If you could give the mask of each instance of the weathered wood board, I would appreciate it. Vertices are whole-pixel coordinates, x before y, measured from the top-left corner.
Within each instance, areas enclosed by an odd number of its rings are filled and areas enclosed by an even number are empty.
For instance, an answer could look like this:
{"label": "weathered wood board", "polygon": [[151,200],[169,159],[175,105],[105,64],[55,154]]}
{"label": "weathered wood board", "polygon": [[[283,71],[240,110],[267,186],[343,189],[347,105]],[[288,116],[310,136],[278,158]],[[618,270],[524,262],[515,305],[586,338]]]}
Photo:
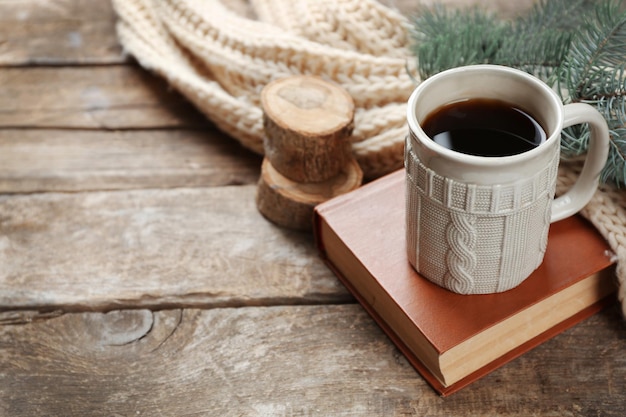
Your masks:
{"label": "weathered wood board", "polygon": [[206,118],[178,93],[168,88],[166,81],[127,65],[106,66],[5,68],[0,71],[0,128],[56,128],[109,130],[149,128],[153,129],[182,127],[205,128],[210,125]]}
{"label": "weathered wood board", "polygon": [[256,186],[252,185],[208,188],[165,190],[161,189],[112,192],[88,192],[73,194],[50,193],[21,196],[0,196],[0,306],[4,309],[43,308],[74,310],[101,310],[130,307],[162,308],[176,306],[229,306],[271,304],[301,304],[345,301],[351,298],[318,257],[310,234],[286,231],[268,222],[258,213],[254,201]]}
{"label": "weathered wood board", "polygon": [[118,63],[126,61],[115,35],[115,17],[110,1],[54,0],[0,0],[0,66],[7,65],[13,66],[42,65]]}
{"label": "weathered wood board", "polygon": [[26,193],[52,191],[85,191],[154,188],[195,187],[208,187],[256,183],[260,175],[261,157],[243,148],[235,141],[225,136],[209,125],[206,129],[142,130],[129,131],[46,129],[0,129],[0,193]]}
{"label": "weathered wood board", "polygon": [[[23,325],[0,327],[0,375],[10,375],[11,379],[0,385],[0,414],[8,416],[62,415],[67,416],[181,416],[204,415],[227,416],[270,416],[303,415],[364,416],[368,415],[491,416],[624,416],[623,393],[626,389],[626,364],[622,359],[626,341],[623,327],[616,324],[618,309],[611,309],[590,319],[495,372],[463,391],[443,400],[431,390],[358,305],[225,308],[205,310],[132,310],[97,313],[68,314],[50,320]],[[589,344],[589,338],[605,338],[606,344]]]}
{"label": "weathered wood board", "polygon": [[[509,0],[419,0],[419,4],[428,7],[435,5],[442,4],[451,9],[458,8],[462,9],[476,7],[496,13],[500,16],[507,18],[514,18],[532,7],[536,0],[517,0],[513,1]],[[400,10],[405,13],[414,10],[416,2],[412,0],[383,0],[383,3],[394,5]]]}
{"label": "weathered wood board", "polygon": [[[261,160],[215,128],[179,94],[124,55],[114,33],[115,17],[109,1],[60,0],[0,0],[0,416],[248,416],[374,415],[485,416],[626,416],[626,326],[616,306],[605,310],[449,398],[442,399],[431,390],[321,262],[309,234],[286,231],[266,221],[253,206]],[[443,0],[454,7],[477,3],[511,17],[533,1]],[[383,0],[409,14],[418,4],[411,0]],[[252,13],[247,0],[228,0],[229,6]]]}

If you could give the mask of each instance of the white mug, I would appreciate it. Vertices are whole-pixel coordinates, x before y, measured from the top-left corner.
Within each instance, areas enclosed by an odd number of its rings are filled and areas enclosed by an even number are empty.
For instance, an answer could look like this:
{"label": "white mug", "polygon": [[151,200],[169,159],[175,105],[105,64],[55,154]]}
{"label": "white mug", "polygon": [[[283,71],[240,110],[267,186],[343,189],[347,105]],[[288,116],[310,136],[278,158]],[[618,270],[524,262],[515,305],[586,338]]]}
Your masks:
{"label": "white mug", "polygon": [[[584,207],[596,190],[600,173],[607,159],[609,144],[609,131],[603,116],[591,106],[581,103],[564,105],[558,95],[542,81],[524,72],[507,67],[491,65],[474,65],[447,70],[425,80],[414,90],[408,101],[407,117],[409,130],[405,146],[406,192],[406,233],[408,257],[411,264],[420,274],[438,285],[460,294],[478,294],[502,292],[515,287],[525,280],[541,263],[546,249],[550,223],[572,215]],[[434,111],[447,104],[474,98],[484,98],[505,101],[528,111],[546,131],[546,140],[538,146],[525,152],[509,156],[479,156],[462,153],[444,147],[427,136],[420,124]],[[591,131],[589,147],[583,170],[573,187],[564,195],[554,198],[560,151],[560,135],[563,127],[588,122]]]}

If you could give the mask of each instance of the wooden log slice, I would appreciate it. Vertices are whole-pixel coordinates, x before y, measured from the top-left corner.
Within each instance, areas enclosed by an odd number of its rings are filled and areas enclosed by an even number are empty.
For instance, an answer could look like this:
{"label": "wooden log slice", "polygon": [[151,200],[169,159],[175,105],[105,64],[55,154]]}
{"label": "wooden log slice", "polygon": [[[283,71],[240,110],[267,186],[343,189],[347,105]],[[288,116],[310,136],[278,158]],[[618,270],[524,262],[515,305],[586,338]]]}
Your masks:
{"label": "wooden log slice", "polygon": [[261,97],[264,113],[263,120],[265,132],[264,148],[266,157],[270,160],[275,169],[288,179],[301,182],[320,182],[331,178],[340,173],[347,160],[352,157],[349,138],[353,131],[354,103],[352,97],[341,87],[313,76],[293,76],[271,82],[263,89]]}
{"label": "wooden log slice", "polygon": [[312,231],[313,210],[316,205],[331,198],[358,188],[362,184],[363,175],[360,167],[354,158],[348,160],[341,171],[335,176],[323,182],[309,183],[300,183],[287,178],[277,171],[268,158],[264,158],[257,190],[256,199],[257,208],[267,219],[278,225],[292,229],[306,231]]}

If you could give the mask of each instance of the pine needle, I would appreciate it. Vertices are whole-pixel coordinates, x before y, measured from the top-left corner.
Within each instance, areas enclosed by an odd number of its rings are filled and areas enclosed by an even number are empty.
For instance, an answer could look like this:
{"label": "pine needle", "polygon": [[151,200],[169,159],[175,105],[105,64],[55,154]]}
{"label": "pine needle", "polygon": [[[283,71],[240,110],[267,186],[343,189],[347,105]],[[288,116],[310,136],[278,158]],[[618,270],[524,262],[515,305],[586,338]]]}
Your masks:
{"label": "pine needle", "polygon": [[[583,102],[594,106],[602,113],[608,124],[611,134],[611,145],[609,159],[602,174],[602,181],[626,185],[626,13],[620,12],[620,3],[613,1],[605,1],[598,5],[594,14],[587,19],[581,32],[572,41],[569,53],[563,61],[560,71],[560,82],[567,94],[563,98],[564,102]],[[562,137],[562,152],[571,155],[578,155],[586,150],[589,134],[586,129],[573,130],[569,128]]]}
{"label": "pine needle", "polygon": [[[626,15],[623,2],[614,0],[541,0],[528,13],[513,20],[505,20],[478,8],[451,10],[441,6],[421,10],[412,20],[412,50],[417,60],[417,67],[421,78],[425,79],[441,71],[459,66],[484,63],[504,65],[521,69],[540,78],[562,93],[563,103],[582,102],[595,106],[607,120],[611,134],[611,144],[609,158],[602,174],[602,181],[626,185]],[[589,132],[585,125],[565,129],[562,136],[562,151],[565,156],[577,156],[587,151]]]}

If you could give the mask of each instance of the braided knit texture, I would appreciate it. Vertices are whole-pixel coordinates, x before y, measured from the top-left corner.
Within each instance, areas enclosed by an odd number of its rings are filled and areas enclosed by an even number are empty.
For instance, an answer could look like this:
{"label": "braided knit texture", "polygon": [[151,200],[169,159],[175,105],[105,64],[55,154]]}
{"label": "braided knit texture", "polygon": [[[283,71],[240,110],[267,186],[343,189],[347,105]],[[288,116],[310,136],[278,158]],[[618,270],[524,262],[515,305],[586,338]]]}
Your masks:
{"label": "braided knit texture", "polygon": [[272,80],[296,74],[318,75],[345,88],[355,100],[355,128],[351,139],[354,153],[367,178],[374,178],[401,167],[403,158],[403,141],[407,131],[405,117],[406,101],[415,85],[405,70],[409,57],[407,32],[408,22],[404,16],[372,0],[250,0],[250,6],[255,18],[243,15],[224,0],[113,0],[119,18],[117,28],[118,36],[124,48],[136,58],[142,66],[160,75],[191,101],[221,129],[255,152],[262,153],[263,134],[260,95],[262,88]]}
{"label": "braided knit texture", "polygon": [[[133,55],[143,67],[161,76],[186,97],[216,125],[246,147],[258,153],[263,153],[263,131],[260,92],[272,80],[292,75],[316,75],[340,85],[350,93],[355,103],[355,126],[351,140],[353,152],[368,179],[379,177],[403,166],[404,139],[408,131],[405,114],[407,99],[415,86],[407,72],[407,65],[414,61],[408,48],[409,19],[373,0],[249,0],[246,5],[235,0],[112,0],[118,17],[117,31],[119,40],[127,52]],[[626,316],[626,193],[604,186],[597,193],[581,214],[591,221],[609,243],[618,259],[617,272],[620,287],[618,296]],[[570,166],[560,168],[557,193],[567,189],[575,180],[578,171]]]}

